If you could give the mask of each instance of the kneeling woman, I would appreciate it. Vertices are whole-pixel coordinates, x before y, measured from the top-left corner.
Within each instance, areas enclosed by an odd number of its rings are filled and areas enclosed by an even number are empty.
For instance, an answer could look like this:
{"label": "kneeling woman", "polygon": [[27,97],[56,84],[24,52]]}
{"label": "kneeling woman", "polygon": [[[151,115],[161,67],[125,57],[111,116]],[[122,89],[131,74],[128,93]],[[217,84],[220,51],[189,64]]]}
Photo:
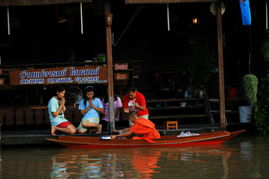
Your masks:
{"label": "kneeling woman", "polygon": [[57,93],[57,95],[52,97],[49,102],[48,105],[48,109],[49,117],[51,124],[51,134],[54,135],[55,135],[56,130],[70,134],[74,134],[76,132],[76,128],[64,117],[64,113],[66,109],[65,106],[65,91],[64,87],[60,86],[58,86]]}
{"label": "kneeling woman", "polygon": [[79,133],[85,133],[89,127],[95,127],[99,130],[97,130],[97,134],[100,134],[102,130],[102,125],[100,124],[99,123],[100,120],[99,113],[103,113],[103,107],[102,103],[100,99],[96,97],[94,97],[94,88],[91,86],[87,86],[85,89],[86,94],[85,98],[81,100],[78,108],[83,116],[82,120],[80,124],[77,129]]}

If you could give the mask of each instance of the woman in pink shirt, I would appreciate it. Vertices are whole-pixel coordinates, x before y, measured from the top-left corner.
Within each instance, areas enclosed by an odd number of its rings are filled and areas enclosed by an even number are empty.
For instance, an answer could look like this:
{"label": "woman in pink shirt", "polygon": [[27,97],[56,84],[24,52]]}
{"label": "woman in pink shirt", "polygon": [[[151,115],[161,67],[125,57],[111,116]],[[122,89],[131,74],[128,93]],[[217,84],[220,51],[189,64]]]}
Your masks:
{"label": "woman in pink shirt", "polygon": [[[114,109],[115,117],[115,121],[119,121],[119,113],[122,107],[122,102],[120,98],[116,96],[114,98]],[[109,122],[109,111],[108,96],[106,95],[103,99],[102,101],[104,109],[104,111],[102,119],[103,120],[107,122]]]}

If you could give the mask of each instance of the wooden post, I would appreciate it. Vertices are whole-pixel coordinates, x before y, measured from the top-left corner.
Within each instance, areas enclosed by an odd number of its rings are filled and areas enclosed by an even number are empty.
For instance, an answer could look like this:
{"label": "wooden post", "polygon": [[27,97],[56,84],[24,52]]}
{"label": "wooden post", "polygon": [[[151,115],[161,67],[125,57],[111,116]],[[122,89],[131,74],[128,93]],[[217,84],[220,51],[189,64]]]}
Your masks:
{"label": "wooden post", "polygon": [[2,124],[0,122],[0,147],[2,144]]}
{"label": "wooden post", "polygon": [[115,129],[115,125],[114,108],[114,92],[113,85],[114,87],[113,76],[113,70],[112,51],[112,37],[111,33],[112,19],[112,15],[110,9],[110,2],[111,1],[107,0],[105,2],[105,9],[106,27],[106,43],[107,57],[108,83],[108,94],[109,110],[110,128],[110,132]]}
{"label": "wooden post", "polygon": [[220,104],[219,102],[220,108],[220,114],[221,128],[224,129],[226,128],[227,123],[225,113],[225,98],[224,79],[224,71],[223,48],[222,29],[222,23],[221,6],[221,2],[218,0],[216,6],[217,24],[217,30],[218,48],[218,60],[219,78],[219,92]]}

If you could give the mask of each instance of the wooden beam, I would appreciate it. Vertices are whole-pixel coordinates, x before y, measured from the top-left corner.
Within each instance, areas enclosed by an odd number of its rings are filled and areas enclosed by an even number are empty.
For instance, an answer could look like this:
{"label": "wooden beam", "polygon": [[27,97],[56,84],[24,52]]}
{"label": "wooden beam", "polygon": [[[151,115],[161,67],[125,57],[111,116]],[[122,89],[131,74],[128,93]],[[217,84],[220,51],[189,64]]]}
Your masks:
{"label": "wooden beam", "polygon": [[225,98],[224,79],[224,68],[223,51],[223,47],[222,28],[222,22],[221,7],[221,3],[219,0],[216,5],[217,24],[217,33],[218,55],[218,59],[219,77],[219,86],[220,110],[220,114],[221,128],[224,129],[226,128],[227,124],[225,113]]}
{"label": "wooden beam", "polygon": [[1,0],[0,2],[0,6],[29,6],[40,5],[44,5],[61,4],[75,3],[88,2],[93,2],[93,0]]}
{"label": "wooden beam", "polygon": [[125,0],[125,3],[128,4],[162,4],[183,3],[194,3],[209,2],[215,2],[218,0]]}
{"label": "wooden beam", "polygon": [[107,61],[107,66],[108,84],[108,93],[109,111],[110,128],[110,132],[115,129],[115,125],[114,100],[114,88],[113,73],[113,69],[112,50],[112,36],[111,32],[112,20],[112,16],[111,11],[110,2],[111,1],[107,0],[105,2],[105,9],[106,27],[106,43]]}

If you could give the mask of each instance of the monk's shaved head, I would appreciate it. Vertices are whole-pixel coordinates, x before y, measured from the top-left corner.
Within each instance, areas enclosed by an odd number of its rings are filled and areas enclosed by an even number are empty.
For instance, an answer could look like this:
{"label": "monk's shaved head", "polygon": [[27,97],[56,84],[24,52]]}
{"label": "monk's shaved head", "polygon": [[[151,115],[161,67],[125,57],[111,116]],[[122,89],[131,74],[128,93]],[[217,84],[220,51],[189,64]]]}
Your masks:
{"label": "monk's shaved head", "polygon": [[131,112],[129,115],[129,119],[133,120],[132,121],[137,119],[138,117],[137,113],[135,112]]}

